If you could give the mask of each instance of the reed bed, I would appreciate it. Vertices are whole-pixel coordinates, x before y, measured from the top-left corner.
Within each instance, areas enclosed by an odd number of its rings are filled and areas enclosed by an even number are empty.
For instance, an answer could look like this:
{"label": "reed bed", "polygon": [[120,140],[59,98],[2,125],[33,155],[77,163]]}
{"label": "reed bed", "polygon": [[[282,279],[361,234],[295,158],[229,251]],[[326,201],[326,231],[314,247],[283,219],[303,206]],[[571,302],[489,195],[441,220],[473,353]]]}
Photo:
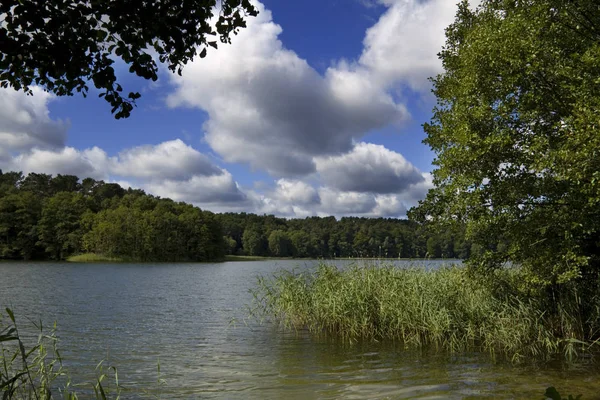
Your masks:
{"label": "reed bed", "polygon": [[[500,272],[492,285],[470,274],[466,268],[454,266],[433,270],[422,268],[405,269],[392,266],[355,266],[344,269],[322,263],[315,271],[292,272],[281,271],[271,277],[261,277],[254,292],[255,302],[254,315],[260,318],[270,318],[287,328],[308,330],[316,334],[324,334],[352,342],[358,340],[396,340],[408,347],[432,347],[453,352],[475,349],[503,355],[517,361],[527,357],[545,358],[563,351],[569,357],[575,357],[580,350],[588,350],[589,344],[575,336],[576,329],[557,329],[543,308],[541,299],[523,294],[518,296],[519,271],[515,269]],[[498,294],[498,281],[512,289]]]}

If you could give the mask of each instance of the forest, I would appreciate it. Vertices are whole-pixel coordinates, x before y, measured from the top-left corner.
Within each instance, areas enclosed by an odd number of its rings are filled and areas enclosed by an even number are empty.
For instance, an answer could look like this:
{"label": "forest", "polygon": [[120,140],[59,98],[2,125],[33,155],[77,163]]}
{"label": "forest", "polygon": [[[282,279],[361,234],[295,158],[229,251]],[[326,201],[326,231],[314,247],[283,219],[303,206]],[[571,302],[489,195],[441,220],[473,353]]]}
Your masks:
{"label": "forest", "polygon": [[373,258],[468,258],[472,252],[480,252],[479,248],[465,241],[463,232],[458,229],[441,233],[431,233],[426,226],[402,219],[344,217],[338,220],[334,217],[309,217],[305,219],[286,219],[273,216],[242,213],[215,214],[192,205],[150,195],[139,189],[125,189],[117,184],[86,178],[82,180],[72,175],[52,175],[40,173],[0,172],[0,259],[19,260],[63,260],[80,253],[90,253],[132,261],[209,261],[222,259],[227,255],[312,258]]}

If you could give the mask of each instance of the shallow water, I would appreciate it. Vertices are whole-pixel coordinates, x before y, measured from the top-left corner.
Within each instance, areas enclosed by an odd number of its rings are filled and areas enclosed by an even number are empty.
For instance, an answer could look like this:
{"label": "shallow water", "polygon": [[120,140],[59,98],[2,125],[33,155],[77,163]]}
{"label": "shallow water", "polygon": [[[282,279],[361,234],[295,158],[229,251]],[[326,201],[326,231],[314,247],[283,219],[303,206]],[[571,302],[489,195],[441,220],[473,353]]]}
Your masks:
{"label": "shallow water", "polygon": [[[42,319],[47,323],[57,321],[63,357],[76,382],[94,380],[94,368],[99,360],[105,359],[118,367],[121,384],[126,388],[122,399],[146,398],[143,389],[156,390],[157,364],[160,359],[161,376],[167,383],[160,388],[162,398],[290,399],[378,399],[455,399],[508,398],[541,399],[546,387],[553,385],[565,393],[584,394],[583,399],[600,399],[600,369],[597,365],[582,363],[574,365],[552,364],[515,366],[505,362],[495,362],[486,354],[448,354],[408,351],[392,343],[362,343],[351,345],[312,337],[302,332],[281,332],[269,325],[247,320],[247,307],[253,299],[248,290],[252,288],[258,275],[267,275],[281,268],[292,269],[313,268],[316,261],[259,261],[210,264],[112,264],[0,263],[0,306],[13,308],[22,325],[28,324],[25,318]],[[441,262],[430,262],[431,269],[439,266]]]}

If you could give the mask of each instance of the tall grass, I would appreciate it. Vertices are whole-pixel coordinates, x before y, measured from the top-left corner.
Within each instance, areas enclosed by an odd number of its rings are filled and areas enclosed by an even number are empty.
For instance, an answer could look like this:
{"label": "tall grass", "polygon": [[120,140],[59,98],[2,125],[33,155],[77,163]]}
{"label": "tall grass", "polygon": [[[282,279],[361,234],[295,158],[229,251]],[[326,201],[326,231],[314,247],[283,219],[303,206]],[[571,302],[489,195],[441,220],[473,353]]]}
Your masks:
{"label": "tall grass", "polygon": [[[254,315],[261,318],[271,318],[288,328],[305,329],[317,334],[326,334],[349,341],[364,339],[378,340],[385,339],[400,341],[407,347],[431,347],[453,351],[479,349],[506,356],[515,361],[528,357],[544,358],[566,350],[570,358],[589,347],[582,336],[577,336],[578,329],[556,329],[555,322],[545,311],[541,297],[526,293],[518,287],[519,270],[506,270],[498,273],[493,285],[475,277],[462,267],[448,267],[430,271],[423,268],[404,269],[392,266],[355,266],[345,269],[323,264],[314,271],[297,273],[282,271],[269,278],[261,277],[254,292],[255,302]],[[499,282],[512,289],[498,293]]]}
{"label": "tall grass", "polygon": [[123,388],[120,384],[117,369],[113,366],[105,366],[103,360],[95,367],[96,377],[95,382],[81,384],[73,384],[67,371],[63,365],[63,361],[58,348],[58,339],[56,335],[56,324],[49,330],[45,329],[41,322],[33,324],[37,331],[37,340],[32,344],[25,342],[19,328],[12,310],[7,308],[6,315],[0,313],[0,393],[3,400],[17,399],[22,400],[48,400],[53,399],[78,400],[80,395],[84,398],[93,398],[97,400],[120,399]]}
{"label": "tall grass", "polygon": [[[3,400],[14,399],[27,399],[46,400],[53,399],[78,400],[78,394],[65,368],[57,346],[56,325],[47,333],[41,322],[33,325],[38,331],[37,341],[32,347],[23,342],[13,311],[7,308],[6,312],[9,320],[7,324],[5,315],[0,314],[0,391]],[[94,392],[94,398],[98,400],[105,400],[109,398],[119,399],[121,394],[121,387],[119,383],[117,369],[114,367],[104,368],[102,361],[96,368],[97,381],[88,385],[78,385],[80,390],[87,386],[89,392]],[[115,383],[111,385],[108,381],[109,376],[113,378]]]}

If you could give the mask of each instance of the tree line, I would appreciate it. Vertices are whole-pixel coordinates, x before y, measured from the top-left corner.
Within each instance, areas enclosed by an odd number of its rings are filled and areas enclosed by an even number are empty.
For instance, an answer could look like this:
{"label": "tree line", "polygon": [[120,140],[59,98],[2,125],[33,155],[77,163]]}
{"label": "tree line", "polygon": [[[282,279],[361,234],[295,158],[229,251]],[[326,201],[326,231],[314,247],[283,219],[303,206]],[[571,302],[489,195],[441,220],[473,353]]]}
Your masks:
{"label": "tree line", "polygon": [[344,217],[338,220],[334,217],[308,217],[304,219],[286,219],[268,215],[261,216],[253,214],[239,213],[224,213],[217,216],[223,230],[227,254],[282,257],[343,258],[468,258],[471,252],[471,244],[464,241],[464,233],[459,230],[433,234],[424,226],[405,219],[387,218]]}
{"label": "tree line", "polygon": [[21,259],[60,260],[79,253],[88,252],[119,258],[143,261],[204,261],[217,259],[223,255],[223,241],[220,226],[213,213],[201,210],[191,205],[149,195],[140,190],[130,189],[126,190],[117,184],[86,178],[81,181],[75,176],[31,173],[25,177],[21,172],[10,172],[4,173],[0,172],[0,259]]}
{"label": "tree line", "polygon": [[331,258],[341,257],[422,258],[467,258],[477,248],[464,240],[464,233],[457,230],[433,234],[424,226],[410,221],[397,219],[345,217],[338,220],[333,217],[311,217],[304,219],[288,219],[244,213],[215,214],[192,205],[150,195],[139,189],[125,189],[117,184],[86,178],[82,180],[72,175],[52,175],[40,173],[0,172],[0,259],[49,260],[60,260],[82,253],[94,253],[106,256],[139,261],[206,261],[222,259],[227,255],[249,255],[253,256]]}

